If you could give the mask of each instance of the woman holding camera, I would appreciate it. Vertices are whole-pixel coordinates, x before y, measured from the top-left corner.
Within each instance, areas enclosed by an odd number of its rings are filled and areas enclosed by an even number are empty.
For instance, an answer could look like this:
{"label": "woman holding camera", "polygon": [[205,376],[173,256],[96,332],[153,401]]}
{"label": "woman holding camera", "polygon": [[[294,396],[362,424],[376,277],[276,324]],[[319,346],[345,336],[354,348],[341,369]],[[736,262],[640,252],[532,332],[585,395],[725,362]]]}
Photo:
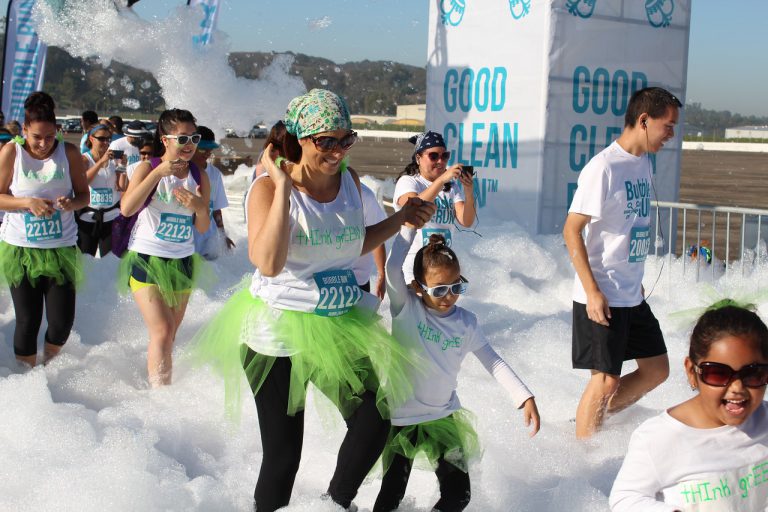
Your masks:
{"label": "woman holding camera", "polygon": [[[428,243],[431,234],[440,234],[445,238],[447,246],[451,246],[456,222],[465,227],[471,226],[475,220],[474,184],[472,170],[459,164],[446,168],[451,155],[447,149],[442,135],[431,130],[408,139],[415,147],[412,160],[398,178],[395,189],[393,201],[397,211],[412,197],[435,203],[437,209],[432,218],[419,231],[410,248],[403,267],[406,282],[413,280],[413,265],[415,256],[419,249]],[[464,197],[469,195],[469,202]]]}
{"label": "woman holding camera", "polygon": [[126,188],[125,172],[116,172],[115,167],[108,164],[115,156],[112,150],[108,149],[112,134],[109,125],[98,124],[89,130],[85,144],[88,149],[82,156],[86,172],[90,193],[90,203],[80,211],[77,218],[78,230],[78,246],[83,253],[95,256],[98,248],[101,257],[106,256],[111,250],[111,238],[112,222],[119,214],[121,192]]}

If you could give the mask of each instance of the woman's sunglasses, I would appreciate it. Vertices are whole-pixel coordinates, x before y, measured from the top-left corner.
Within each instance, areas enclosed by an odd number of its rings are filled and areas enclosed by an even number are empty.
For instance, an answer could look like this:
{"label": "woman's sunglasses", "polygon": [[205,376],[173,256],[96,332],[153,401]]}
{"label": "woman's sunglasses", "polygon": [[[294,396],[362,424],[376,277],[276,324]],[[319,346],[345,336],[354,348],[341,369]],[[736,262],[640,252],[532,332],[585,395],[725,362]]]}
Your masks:
{"label": "woman's sunglasses", "polygon": [[107,143],[112,141],[111,136],[92,136],[94,135],[90,136],[94,139],[100,141],[98,142]]}
{"label": "woman's sunglasses", "polygon": [[450,151],[439,153],[441,152],[435,152],[423,153],[431,162],[436,162],[439,160],[447,161],[450,159],[451,153]]}
{"label": "woman's sunglasses", "polygon": [[340,139],[329,136],[323,136],[317,137],[310,134],[309,138],[314,144],[317,150],[323,152],[329,152],[339,149],[346,151],[358,140],[358,136],[356,132],[352,131]]}
{"label": "woman's sunglasses", "polygon": [[171,139],[175,139],[178,145],[182,146],[186,145],[190,143],[196,145],[200,142],[201,138],[201,134],[194,134],[192,135],[164,135],[164,137]]}
{"label": "woman's sunglasses", "polygon": [[453,295],[460,295],[466,293],[468,287],[468,283],[467,279],[460,275],[460,281],[449,285],[440,285],[433,287],[429,287],[419,282],[419,284],[427,294],[435,298],[441,298],[447,295],[449,292]]}
{"label": "woman's sunglasses", "polygon": [[699,375],[701,380],[706,384],[717,387],[727,387],[734,379],[740,379],[743,385],[750,388],[759,388],[768,385],[768,364],[752,364],[742,367],[740,370],[736,371],[726,364],[713,362],[703,362],[693,366]]}

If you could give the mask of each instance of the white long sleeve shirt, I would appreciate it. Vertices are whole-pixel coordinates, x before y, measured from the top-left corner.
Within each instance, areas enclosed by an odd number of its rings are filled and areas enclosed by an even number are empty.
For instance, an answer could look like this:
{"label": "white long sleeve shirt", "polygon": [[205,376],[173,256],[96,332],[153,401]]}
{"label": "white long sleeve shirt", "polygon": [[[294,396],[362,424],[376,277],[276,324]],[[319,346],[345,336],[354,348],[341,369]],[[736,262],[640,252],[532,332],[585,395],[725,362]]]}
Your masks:
{"label": "white long sleeve shirt", "polygon": [[444,315],[426,307],[421,300],[406,284],[402,268],[403,262],[416,234],[415,230],[404,227],[395,239],[387,263],[387,283],[391,314],[393,335],[402,344],[416,348],[426,361],[412,377],[414,390],[412,398],[392,412],[392,424],[399,426],[417,424],[446,417],[462,407],[456,392],[458,374],[462,363],[467,354],[474,353],[489,373],[508,391],[516,407],[520,407],[532,394],[507,364],[488,343],[474,314],[456,305],[448,314]]}
{"label": "white long sleeve shirt", "polygon": [[626,456],[612,488],[609,502],[613,512],[697,511],[738,512],[768,511],[768,402],[764,402],[743,425],[708,429],[692,428],[675,419],[666,412],[641,424],[632,435]]}

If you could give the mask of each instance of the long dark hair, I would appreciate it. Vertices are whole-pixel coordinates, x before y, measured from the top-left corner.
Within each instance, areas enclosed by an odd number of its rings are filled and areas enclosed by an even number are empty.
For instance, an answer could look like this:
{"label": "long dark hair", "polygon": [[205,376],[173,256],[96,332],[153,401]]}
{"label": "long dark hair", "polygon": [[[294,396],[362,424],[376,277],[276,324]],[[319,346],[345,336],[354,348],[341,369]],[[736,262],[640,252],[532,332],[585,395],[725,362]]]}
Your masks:
{"label": "long dark hair", "polygon": [[177,124],[182,123],[191,123],[196,125],[196,118],[187,110],[175,108],[163,111],[159,118],[153,141],[153,156],[158,157],[164,156],[165,148],[161,141],[162,136],[169,135]]}
{"label": "long dark hair", "polygon": [[274,149],[278,151],[281,156],[285,157],[284,146],[284,139],[287,132],[284,122],[281,120],[273,125],[264,143],[263,149],[266,149],[269,144],[272,144]]}
{"label": "long dark hair", "polygon": [[30,94],[24,102],[25,115],[24,122],[25,126],[29,126],[33,122],[49,122],[56,126],[55,103],[52,97],[48,94],[42,91],[37,91]]}

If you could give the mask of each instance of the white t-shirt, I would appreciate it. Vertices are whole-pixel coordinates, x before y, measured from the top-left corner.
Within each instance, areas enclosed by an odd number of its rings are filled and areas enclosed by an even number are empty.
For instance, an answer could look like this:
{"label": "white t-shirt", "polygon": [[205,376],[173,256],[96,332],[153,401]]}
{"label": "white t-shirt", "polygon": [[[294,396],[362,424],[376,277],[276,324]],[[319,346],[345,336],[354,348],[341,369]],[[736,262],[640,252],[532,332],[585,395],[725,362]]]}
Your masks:
{"label": "white t-shirt", "polygon": [[[130,144],[127,137],[124,136],[111,142],[108,148],[110,150],[123,150],[127,160],[127,166],[138,163],[140,160],[140,152],[139,148]],[[116,168],[115,160],[110,159],[107,167],[113,174]]]}
{"label": "white t-shirt", "polygon": [[200,233],[194,230],[195,251],[204,256],[211,259],[219,256],[221,247],[222,240],[218,237],[218,228],[214,222],[213,211],[225,208],[229,205],[224,186],[221,171],[210,163],[208,163],[205,170],[209,177],[211,192],[210,197],[209,208],[211,219],[209,229],[204,233]]}
{"label": "white t-shirt", "polygon": [[[464,192],[457,183],[453,182],[450,191],[446,192],[441,189],[434,201],[437,208],[432,218],[418,232],[405,260],[403,270],[409,283],[413,278],[413,263],[416,254],[421,247],[427,243],[432,233],[442,234],[445,238],[448,246],[452,246],[452,239],[455,232],[455,204],[465,201]],[[393,200],[396,212],[401,209],[397,202],[402,195],[409,193],[419,194],[433,184],[419,174],[410,176],[406,175],[399,178],[396,184]]]}
{"label": "white t-shirt", "polygon": [[[74,197],[65,143],[59,142],[50,156],[42,161],[31,156],[22,146],[14,141],[16,151],[12,178],[9,190],[14,197],[36,197],[54,201],[59,197]],[[75,246],[77,238],[77,228],[73,212],[56,209],[51,216],[38,217],[25,210],[6,211],[0,231],[0,239],[11,245],[34,248],[55,248]]]}
{"label": "white t-shirt", "polygon": [[[270,307],[260,311],[277,318],[283,310],[299,311],[324,316],[339,316],[353,306],[375,310],[378,306],[378,298],[360,290],[354,281],[354,274],[351,270],[353,263],[360,256],[365,236],[365,227],[360,193],[351,173],[343,171],[339,191],[335,199],[326,203],[321,203],[292,187],[289,202],[289,241],[287,259],[281,272],[273,277],[263,275],[257,268],[252,278],[250,289],[252,296],[262,300]],[[244,321],[242,340],[258,353],[279,357],[294,355],[293,350],[271,330],[269,322],[254,314]],[[262,174],[253,183],[269,178],[267,174]]]}
{"label": "white t-shirt", "polygon": [[174,188],[183,188],[195,194],[198,185],[190,171],[185,179],[180,179],[173,175],[162,177],[159,183],[150,203],[139,214],[131,234],[128,249],[136,252],[159,257],[180,259],[192,255],[194,251],[193,231],[195,232],[193,211],[180,203],[173,193]]}
{"label": "white t-shirt", "polygon": [[[89,189],[91,198],[88,207],[95,209],[101,209],[105,210],[113,207],[119,202],[122,192],[117,190],[117,175],[114,171],[110,171],[108,165],[100,168],[93,180],[89,184]],[[103,221],[108,222],[114,220],[120,213],[119,208],[114,208],[104,213]],[[88,211],[80,214],[79,218],[83,221],[90,222],[94,222],[94,212]],[[89,160],[89,168],[96,165],[90,150],[82,154]]]}
{"label": "white t-shirt", "polygon": [[726,426],[710,429],[692,428],[671,417],[666,411],[640,425],[632,435],[626,457],[614,483],[609,500],[612,512],[645,512],[687,510],[722,512],[768,511],[768,403],[764,402],[741,426]]}
{"label": "white t-shirt", "polygon": [[[386,214],[379,204],[377,199],[373,191],[361,182],[363,208],[365,227],[374,225],[386,219]],[[358,258],[354,264],[352,269],[359,284],[363,284],[368,283],[375,269],[375,264],[372,253],[368,253]]]}
{"label": "white t-shirt", "polygon": [[402,344],[413,347],[425,361],[419,365],[418,372],[413,375],[413,396],[393,411],[391,421],[393,425],[412,425],[445,417],[462,407],[456,392],[458,374],[466,354],[474,353],[487,370],[496,378],[509,393],[516,407],[520,407],[532,394],[506,363],[489,345],[475,315],[461,307],[455,305],[450,312],[443,316],[424,306],[422,301],[406,284],[402,268],[403,260],[416,235],[416,230],[403,227],[394,240],[387,266],[387,292],[390,298],[390,309],[392,317],[392,334]]}
{"label": "white t-shirt", "polygon": [[[643,299],[641,287],[645,260],[652,243],[650,234],[651,164],[647,155],[635,156],[626,151],[615,141],[589,161],[579,175],[578,184],[569,212],[590,216],[592,220],[586,225],[584,238],[590,267],[598,286],[612,307],[631,307],[640,304]],[[586,305],[586,293],[577,274],[573,290],[573,300]]]}

